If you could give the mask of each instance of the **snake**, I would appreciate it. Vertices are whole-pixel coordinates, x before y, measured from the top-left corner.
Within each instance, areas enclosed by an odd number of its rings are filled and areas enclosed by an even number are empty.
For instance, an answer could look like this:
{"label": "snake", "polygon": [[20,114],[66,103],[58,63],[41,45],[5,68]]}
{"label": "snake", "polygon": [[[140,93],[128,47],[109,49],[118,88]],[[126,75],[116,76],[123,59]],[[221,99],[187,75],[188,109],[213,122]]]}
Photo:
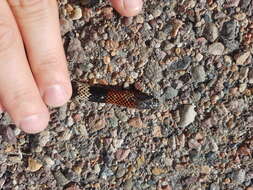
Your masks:
{"label": "snake", "polygon": [[99,103],[113,104],[119,106],[128,107],[126,108],[145,109],[156,109],[159,105],[159,101],[153,96],[142,92],[136,88],[133,85],[128,88],[125,88],[121,86],[115,85],[106,85],[98,84],[90,85],[89,83],[77,81],[72,81],[72,88],[73,92],[72,99],[78,102],[87,101]]}

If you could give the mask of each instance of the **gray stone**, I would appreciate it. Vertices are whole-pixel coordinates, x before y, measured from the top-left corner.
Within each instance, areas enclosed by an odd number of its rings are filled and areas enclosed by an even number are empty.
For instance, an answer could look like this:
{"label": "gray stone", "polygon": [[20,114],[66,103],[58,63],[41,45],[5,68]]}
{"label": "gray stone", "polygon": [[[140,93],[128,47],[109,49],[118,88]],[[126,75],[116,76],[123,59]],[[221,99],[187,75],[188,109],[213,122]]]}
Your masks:
{"label": "gray stone", "polygon": [[224,51],[224,45],[223,44],[219,42],[214,42],[216,43],[211,44],[208,49],[209,54],[216,55],[222,55]]}
{"label": "gray stone", "polygon": [[203,66],[202,65],[198,65],[200,66],[193,67],[191,73],[192,71],[192,76],[194,81],[198,83],[203,82],[206,80],[206,74]]}
{"label": "gray stone", "polygon": [[207,24],[206,24],[203,34],[208,41],[213,42],[218,38],[219,32],[217,26],[213,23],[209,23]]}

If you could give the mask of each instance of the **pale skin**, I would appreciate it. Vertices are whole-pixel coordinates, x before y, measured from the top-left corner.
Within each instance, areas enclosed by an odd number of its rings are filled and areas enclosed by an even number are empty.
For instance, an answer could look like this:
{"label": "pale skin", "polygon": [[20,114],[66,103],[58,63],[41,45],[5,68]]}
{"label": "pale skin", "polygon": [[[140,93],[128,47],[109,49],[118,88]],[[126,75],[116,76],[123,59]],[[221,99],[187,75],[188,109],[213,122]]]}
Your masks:
{"label": "pale skin", "polygon": [[[43,130],[47,127],[49,120],[49,112],[47,106],[54,107],[58,107],[64,105],[70,98],[72,93],[72,89],[67,68],[67,64],[62,44],[59,27],[58,9],[56,0],[1,0],[0,3],[0,92],[0,111],[7,111],[17,126],[21,128],[24,132],[31,133],[37,133]],[[141,11],[143,3],[142,0],[110,0],[113,7],[123,16],[135,16]]]}

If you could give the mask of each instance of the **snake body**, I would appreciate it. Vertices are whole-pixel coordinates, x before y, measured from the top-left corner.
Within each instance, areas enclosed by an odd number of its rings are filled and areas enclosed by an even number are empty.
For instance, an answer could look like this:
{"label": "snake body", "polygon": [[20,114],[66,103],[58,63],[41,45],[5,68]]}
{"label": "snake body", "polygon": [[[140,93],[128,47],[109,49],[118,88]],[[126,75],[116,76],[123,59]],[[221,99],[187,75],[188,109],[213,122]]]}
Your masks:
{"label": "snake body", "polygon": [[119,86],[105,85],[99,85],[101,84],[94,85],[90,85],[87,83],[78,82],[74,81],[73,83],[72,81],[73,94],[72,98],[80,102],[81,101],[88,101],[102,103],[107,103],[130,108],[145,109],[153,109],[158,107],[159,103],[157,99],[152,96],[147,94],[140,91],[134,87],[127,88],[127,89]]}

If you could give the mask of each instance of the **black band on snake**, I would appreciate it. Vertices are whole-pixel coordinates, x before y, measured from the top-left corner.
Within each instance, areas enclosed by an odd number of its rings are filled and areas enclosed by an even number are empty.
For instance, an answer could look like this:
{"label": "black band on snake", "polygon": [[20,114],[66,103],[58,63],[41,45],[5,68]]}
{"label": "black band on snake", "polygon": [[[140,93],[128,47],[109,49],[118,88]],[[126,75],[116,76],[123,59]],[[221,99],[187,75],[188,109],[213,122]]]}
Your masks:
{"label": "black band on snake", "polygon": [[130,108],[145,109],[154,109],[158,107],[159,106],[159,102],[157,99],[150,95],[148,95],[144,93],[133,87],[127,89],[119,86],[105,85],[95,84],[97,85],[90,85],[87,83],[85,83],[74,81],[72,83],[73,92],[72,99],[79,101],[88,101],[102,103],[108,103]]}

